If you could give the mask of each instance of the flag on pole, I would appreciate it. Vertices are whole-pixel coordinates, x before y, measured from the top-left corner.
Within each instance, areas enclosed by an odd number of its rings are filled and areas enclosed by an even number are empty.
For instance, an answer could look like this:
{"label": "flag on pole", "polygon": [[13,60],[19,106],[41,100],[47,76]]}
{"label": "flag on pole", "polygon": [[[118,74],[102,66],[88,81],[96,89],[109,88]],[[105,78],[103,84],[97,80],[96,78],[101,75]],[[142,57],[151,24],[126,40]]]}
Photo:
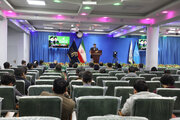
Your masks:
{"label": "flag on pole", "polygon": [[139,50],[138,47],[137,42],[136,42],[133,55],[133,59],[136,64],[139,64],[140,62]]}
{"label": "flag on pole", "polygon": [[129,50],[129,55],[128,62],[132,64],[133,64],[133,54],[132,41],[131,42]]}
{"label": "flag on pole", "polygon": [[68,53],[67,53],[71,63],[72,63],[78,62],[78,50],[75,42],[74,40],[70,48],[69,49]]}
{"label": "flag on pole", "polygon": [[87,61],[85,48],[83,40],[82,40],[78,50],[78,58],[81,63],[85,63]]}

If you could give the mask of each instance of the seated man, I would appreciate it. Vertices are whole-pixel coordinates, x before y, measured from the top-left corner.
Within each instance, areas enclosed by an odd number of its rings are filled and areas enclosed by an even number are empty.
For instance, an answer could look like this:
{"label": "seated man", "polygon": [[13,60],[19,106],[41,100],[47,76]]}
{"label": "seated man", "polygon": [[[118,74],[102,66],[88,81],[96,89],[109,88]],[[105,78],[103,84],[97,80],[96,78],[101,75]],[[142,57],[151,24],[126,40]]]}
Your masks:
{"label": "seated man", "polygon": [[66,75],[63,71],[62,73],[62,68],[61,64],[57,64],[54,71],[51,72],[54,72],[59,73],[61,76],[62,77],[65,79],[66,79]]}
{"label": "seated man", "polygon": [[78,76],[77,80],[82,80],[83,73],[85,70],[85,68],[81,66],[82,67],[78,67],[76,70],[76,75]]}
{"label": "seated man", "polygon": [[161,97],[161,96],[154,93],[148,92],[148,87],[145,81],[143,80],[138,80],[140,81],[136,81],[136,83],[134,85],[134,95],[130,96],[126,101],[120,113],[120,115],[124,116],[128,116],[130,115],[132,106],[135,98],[139,98],[154,97]]}
{"label": "seated man", "polygon": [[10,63],[8,62],[6,62],[3,64],[4,68],[5,69],[10,69]]}
{"label": "seated man", "polygon": [[175,88],[174,85],[175,80],[174,79],[171,75],[165,74],[165,75],[161,77],[160,81],[163,88]]}
{"label": "seated man", "polygon": [[53,89],[54,93],[51,93],[43,91],[41,94],[41,96],[58,96],[62,98],[63,99],[62,108],[62,114],[61,119],[64,120],[71,120],[72,116],[72,113],[75,106],[75,102],[71,99],[70,100],[68,96],[67,98],[67,89],[68,83],[62,78],[57,78],[56,80],[55,78],[53,85]]}
{"label": "seated man", "polygon": [[91,86],[92,78],[92,73],[89,71],[85,71],[83,74],[83,86]]}
{"label": "seated man", "polygon": [[130,68],[129,66],[128,73],[129,74],[126,74],[123,78],[122,76],[121,80],[124,80],[126,76],[127,77],[138,77],[136,73],[135,72],[135,67],[131,66]]}
{"label": "seated man", "polygon": [[112,65],[114,64],[110,63],[107,63],[107,67],[106,70],[113,70]]}
{"label": "seated man", "polygon": [[24,80],[25,84],[25,94],[27,94],[27,90],[28,88],[31,84],[26,78],[25,74],[25,70],[22,66],[21,68],[16,68],[14,73],[16,78],[16,80]]}
{"label": "seated man", "polygon": [[26,66],[26,61],[24,60],[22,60],[21,63],[22,66]]}

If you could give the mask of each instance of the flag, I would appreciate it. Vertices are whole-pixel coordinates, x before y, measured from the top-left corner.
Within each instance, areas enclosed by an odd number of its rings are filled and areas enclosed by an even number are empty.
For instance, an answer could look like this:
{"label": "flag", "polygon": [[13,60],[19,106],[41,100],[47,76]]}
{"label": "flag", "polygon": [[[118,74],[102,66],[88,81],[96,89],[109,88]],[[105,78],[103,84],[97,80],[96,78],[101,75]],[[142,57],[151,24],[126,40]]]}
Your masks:
{"label": "flag", "polygon": [[86,57],[86,53],[84,44],[83,40],[82,40],[78,50],[78,56],[79,62],[84,63],[87,61]]}
{"label": "flag", "polygon": [[71,63],[79,62],[78,61],[78,50],[75,42],[74,40],[70,48],[69,47],[69,52],[68,50],[67,54],[69,58]]}
{"label": "flag", "polygon": [[130,46],[129,51],[129,55],[128,62],[132,64],[133,64],[133,53],[132,44],[132,40]]}
{"label": "flag", "polygon": [[133,55],[133,59],[136,64],[139,64],[140,62],[139,50],[138,47],[137,42],[136,42]]}

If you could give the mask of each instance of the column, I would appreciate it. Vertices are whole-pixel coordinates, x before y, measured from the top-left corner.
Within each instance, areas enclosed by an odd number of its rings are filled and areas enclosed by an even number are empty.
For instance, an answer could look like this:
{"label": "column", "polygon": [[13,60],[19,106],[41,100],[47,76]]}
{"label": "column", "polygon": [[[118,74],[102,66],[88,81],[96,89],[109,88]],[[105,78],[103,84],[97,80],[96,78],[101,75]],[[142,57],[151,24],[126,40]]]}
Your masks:
{"label": "column", "polygon": [[159,32],[159,26],[150,26],[148,27],[147,28],[147,42],[146,57],[146,69],[149,70],[153,67],[156,66],[154,67],[158,67],[158,48]]}
{"label": "column", "polygon": [[0,65],[2,69],[3,67],[3,63],[7,61],[7,26],[8,28],[7,23],[7,19],[6,18],[2,18],[4,19],[0,20]]}

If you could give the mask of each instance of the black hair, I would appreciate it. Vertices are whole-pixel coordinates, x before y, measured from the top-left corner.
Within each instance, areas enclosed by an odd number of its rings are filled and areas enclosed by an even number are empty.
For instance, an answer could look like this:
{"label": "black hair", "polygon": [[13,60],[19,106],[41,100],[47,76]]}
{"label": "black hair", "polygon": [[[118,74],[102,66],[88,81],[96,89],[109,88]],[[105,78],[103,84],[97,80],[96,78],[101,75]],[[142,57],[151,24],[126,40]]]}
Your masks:
{"label": "black hair", "polygon": [[76,64],[75,62],[73,65],[73,68],[77,68],[78,66],[77,62]]}
{"label": "black hair", "polygon": [[88,83],[92,81],[92,73],[89,71],[85,71],[83,74],[83,81],[84,83]]}
{"label": "black hair", "polygon": [[94,70],[99,70],[99,65],[97,64],[94,65]]}
{"label": "black hair", "polygon": [[37,68],[38,65],[35,63],[33,64],[33,68]]}
{"label": "black hair", "polygon": [[73,67],[71,66],[73,65],[70,61],[69,66],[69,67]]}
{"label": "black hair", "polygon": [[148,91],[148,87],[145,81],[143,80],[137,80],[134,85],[134,89],[138,92],[144,91]]}
{"label": "black hair", "polygon": [[54,37],[52,36],[51,36],[50,39]]}
{"label": "black hair", "polygon": [[8,74],[3,74],[1,77],[1,84],[4,85],[9,85],[10,83],[14,84],[16,80],[14,75]]}
{"label": "black hair", "polygon": [[85,68],[81,66],[82,67],[78,67],[76,70],[76,74],[79,75],[79,73],[83,71],[84,73],[85,69]]}
{"label": "black hair", "polygon": [[11,68],[10,67],[10,63],[8,62],[6,62],[3,64],[5,69]]}
{"label": "black hair", "polygon": [[99,65],[102,66],[103,66],[103,62],[100,62]]}
{"label": "black hair", "polygon": [[128,70],[130,72],[135,72],[136,71],[135,67],[131,66],[130,66]]}
{"label": "black hair", "polygon": [[89,67],[93,68],[94,67],[94,63],[90,62],[89,65]]}
{"label": "black hair", "polygon": [[152,67],[151,70],[152,71],[157,71],[157,68],[156,67]]}
{"label": "black hair", "polygon": [[23,60],[21,62],[22,66],[24,64],[26,64],[26,62],[27,61]]}
{"label": "black hair", "polygon": [[160,80],[161,84],[169,86],[173,86],[175,81],[175,80],[171,75],[165,74],[167,75],[162,76]]}
{"label": "black hair", "polygon": [[14,73],[16,77],[21,77],[23,75],[24,71],[25,70],[21,67],[22,68],[16,68],[14,72]]}
{"label": "black hair", "polygon": [[67,85],[68,87],[68,82],[65,81],[64,78],[56,78],[53,83],[53,89],[56,94],[63,94],[66,90]]}
{"label": "black hair", "polygon": [[106,69],[104,68],[102,68],[98,71],[101,73],[106,73]]}
{"label": "black hair", "polygon": [[141,63],[139,64],[139,68],[143,68],[144,65]]}
{"label": "black hair", "polygon": [[40,60],[39,63],[41,65],[45,62],[42,60]]}
{"label": "black hair", "polygon": [[27,68],[28,67],[24,66],[20,68],[24,69],[23,70],[24,74],[27,74]]}
{"label": "black hair", "polygon": [[57,64],[55,68],[57,72],[58,71],[61,71],[62,67],[60,64]]}
{"label": "black hair", "polygon": [[108,68],[109,67],[112,67],[112,63],[107,63]]}
{"label": "black hair", "polygon": [[78,76],[80,79],[83,78],[84,71],[80,71],[82,72],[79,72]]}
{"label": "black hair", "polygon": [[32,69],[33,68],[33,64],[32,63],[28,63],[27,65],[28,69]]}

